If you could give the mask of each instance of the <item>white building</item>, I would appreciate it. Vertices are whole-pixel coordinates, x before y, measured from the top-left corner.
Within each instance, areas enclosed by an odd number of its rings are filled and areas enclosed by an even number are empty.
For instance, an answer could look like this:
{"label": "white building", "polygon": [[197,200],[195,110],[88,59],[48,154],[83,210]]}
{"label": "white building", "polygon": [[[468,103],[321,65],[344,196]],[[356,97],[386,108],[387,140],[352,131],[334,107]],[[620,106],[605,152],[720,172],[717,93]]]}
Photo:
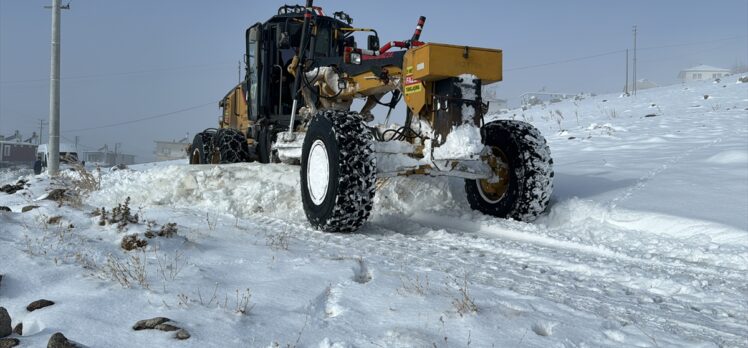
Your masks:
{"label": "white building", "polygon": [[164,141],[155,141],[156,145],[156,149],[154,153],[156,157],[156,161],[161,161],[181,159],[187,158],[187,149],[191,144],[188,137],[186,137],[180,140]]}
{"label": "white building", "polygon": [[647,79],[638,79],[636,83],[637,90],[642,90],[659,87],[659,85],[652,81]]}
{"label": "white building", "polygon": [[698,80],[711,80],[725,76],[730,75],[730,70],[706,65],[700,65],[686,69],[685,69],[680,72],[678,77],[684,82]]}
{"label": "white building", "polygon": [[86,163],[93,164],[97,164],[105,166],[112,166],[120,164],[131,165],[135,163],[135,155],[121,153],[119,150],[119,144],[115,144],[115,149],[112,153],[109,149],[107,144],[95,151],[84,151],[82,154],[82,158]]}

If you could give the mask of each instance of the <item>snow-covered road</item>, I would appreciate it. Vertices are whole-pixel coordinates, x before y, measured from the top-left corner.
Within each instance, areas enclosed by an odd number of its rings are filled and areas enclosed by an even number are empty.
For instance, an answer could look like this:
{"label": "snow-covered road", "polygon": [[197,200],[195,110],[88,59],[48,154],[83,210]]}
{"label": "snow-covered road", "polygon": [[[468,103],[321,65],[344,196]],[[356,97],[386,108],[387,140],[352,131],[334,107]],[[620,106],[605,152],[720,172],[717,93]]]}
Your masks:
{"label": "snow-covered road", "polygon": [[[300,200],[298,166],[246,164],[192,167],[182,163],[148,164],[103,175],[101,189],[92,193],[81,207],[58,206],[52,202],[33,200],[54,184],[42,176],[33,178],[26,194],[0,195],[0,204],[10,207],[14,213],[0,213],[0,274],[7,274],[0,287],[0,304],[32,329],[23,339],[41,346],[55,330],[89,346],[175,345],[212,346],[385,347],[467,346],[476,347],[681,347],[748,347],[748,84],[736,84],[734,76],[719,83],[701,82],[642,91],[636,97],[596,96],[494,116],[532,121],[548,138],[556,165],[555,193],[549,211],[532,224],[492,218],[469,210],[460,180],[441,178],[394,178],[380,183],[371,220],[353,235],[316,232],[306,222]],[[153,271],[146,278],[148,285],[131,284],[132,289],[122,289],[103,267],[113,255],[123,260],[139,253],[119,249],[123,234],[113,225],[100,227],[88,213],[95,207],[112,208],[129,197],[143,219],[179,224],[178,238],[151,239],[142,260]],[[156,315],[169,316],[189,329],[194,337],[179,343],[164,335],[130,331],[133,321]],[[59,305],[45,313],[18,314],[29,301],[58,295]],[[248,315],[236,314],[231,304],[248,287],[253,306]],[[182,255],[181,272],[171,278],[158,266],[170,255]],[[75,228],[50,227],[46,219],[58,214]],[[127,233],[144,233],[145,223],[128,227]],[[29,213],[18,212],[31,203],[42,206]],[[473,302],[478,312],[465,311],[467,298]]]}

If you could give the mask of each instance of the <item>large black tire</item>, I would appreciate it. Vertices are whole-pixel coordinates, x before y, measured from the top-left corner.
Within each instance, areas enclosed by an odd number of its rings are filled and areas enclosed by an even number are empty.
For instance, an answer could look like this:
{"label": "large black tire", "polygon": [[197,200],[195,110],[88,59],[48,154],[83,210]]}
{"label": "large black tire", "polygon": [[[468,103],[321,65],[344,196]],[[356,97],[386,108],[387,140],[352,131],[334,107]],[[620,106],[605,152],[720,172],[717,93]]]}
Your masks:
{"label": "large black tire", "polygon": [[553,185],[552,180],[554,175],[550,150],[544,138],[536,128],[525,122],[510,120],[498,120],[486,124],[481,131],[483,137],[482,142],[492,150],[498,164],[494,169],[500,175],[499,181],[481,180],[465,180],[465,187],[467,198],[471,208],[493,216],[524,221],[533,221],[546,209],[551,196]]}
{"label": "large black tire", "polygon": [[227,128],[218,130],[213,137],[213,148],[218,151],[218,163],[224,164],[233,163],[246,162],[250,161],[250,157],[248,145],[246,138],[242,133],[234,129]]}
{"label": "large black tire", "polygon": [[272,126],[266,126],[260,128],[257,137],[257,143],[255,148],[259,163],[270,163],[272,159],[272,152],[271,148],[272,142]]}
{"label": "large black tire", "polygon": [[43,170],[42,160],[36,160],[34,163],[33,167],[34,171],[34,174],[39,175]]}
{"label": "large black tire", "polygon": [[193,139],[193,142],[190,148],[189,161],[190,164],[206,164],[210,163],[211,151],[212,137],[214,133],[205,131],[207,132],[203,132],[197,133]]}
{"label": "large black tire", "polygon": [[372,136],[359,114],[354,112],[334,111],[324,111],[315,115],[309,124],[302,149],[301,168],[301,188],[304,210],[311,225],[320,230],[331,232],[352,232],[362,226],[368,218],[372,209],[376,179],[376,162],[372,146]]}

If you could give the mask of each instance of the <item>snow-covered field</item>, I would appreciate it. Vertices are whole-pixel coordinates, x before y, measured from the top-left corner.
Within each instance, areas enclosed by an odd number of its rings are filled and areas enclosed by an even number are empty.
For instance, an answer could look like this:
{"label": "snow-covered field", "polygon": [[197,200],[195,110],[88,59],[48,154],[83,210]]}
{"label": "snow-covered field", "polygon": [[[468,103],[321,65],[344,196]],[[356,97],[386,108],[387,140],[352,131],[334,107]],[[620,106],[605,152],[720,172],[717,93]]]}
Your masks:
{"label": "snow-covered field", "polygon": [[[641,91],[636,97],[598,96],[491,116],[526,120],[536,125],[549,140],[555,163],[555,193],[549,211],[533,224],[501,220],[470,211],[460,181],[445,178],[389,179],[378,189],[373,217],[357,234],[334,234],[315,231],[306,223],[300,198],[298,166],[246,164],[191,167],[182,162],[139,165],[130,169],[103,173],[100,187],[80,202],[38,200],[52,188],[67,185],[73,180],[0,171],[0,184],[13,183],[20,176],[30,181],[28,188],[11,195],[0,193],[0,203],[13,211],[0,213],[0,305],[9,311],[13,326],[23,322],[22,346],[44,346],[54,331],[88,347],[435,347],[748,347],[748,85],[731,76],[720,83],[700,82]],[[186,341],[175,341],[173,332],[131,329],[135,321],[163,315],[192,334]],[[101,218],[90,213],[104,206],[108,215],[128,198],[139,223],[98,225]],[[119,246],[124,236],[134,234],[149,244],[144,248],[126,252]],[[28,313],[25,305],[44,297],[55,305]],[[146,230],[157,233],[169,223],[176,223],[176,235],[145,237]],[[23,206],[40,206],[22,214]]]}

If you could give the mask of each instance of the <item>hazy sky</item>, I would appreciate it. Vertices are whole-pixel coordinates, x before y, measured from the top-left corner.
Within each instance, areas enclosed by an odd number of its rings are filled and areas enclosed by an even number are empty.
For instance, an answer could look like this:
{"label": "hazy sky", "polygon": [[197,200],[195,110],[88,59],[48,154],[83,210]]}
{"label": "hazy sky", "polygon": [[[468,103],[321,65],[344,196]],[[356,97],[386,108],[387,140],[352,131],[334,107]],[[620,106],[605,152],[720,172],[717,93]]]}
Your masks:
{"label": "hazy sky", "polygon": [[[322,0],[315,2],[329,13],[342,9],[354,17],[354,25],[377,28],[382,41],[410,39],[419,14],[428,17],[421,39],[426,41],[499,48],[504,50],[504,81],[497,86],[498,97],[515,99],[524,92],[544,90],[556,92],[620,92],[624,83],[625,56],[623,52],[609,53],[632,47],[632,25],[638,25],[638,76],[662,84],[676,83],[678,70],[702,63],[730,69],[738,63],[748,64],[748,0],[700,1],[603,1],[599,0],[539,1],[362,1]],[[211,0],[131,0],[127,1],[71,0],[72,9],[62,11],[61,125],[63,141],[70,142],[78,135],[83,150],[121,143],[123,152],[136,154],[139,161],[151,159],[156,140],[175,140],[216,124],[219,113],[217,103],[238,80],[238,61],[243,57],[244,29],[275,14],[279,5],[293,1]],[[39,119],[47,120],[49,106],[50,10],[42,8],[52,0],[0,0],[0,134],[8,135],[18,128],[26,137],[39,129]],[[101,128],[145,118],[149,120]]]}

